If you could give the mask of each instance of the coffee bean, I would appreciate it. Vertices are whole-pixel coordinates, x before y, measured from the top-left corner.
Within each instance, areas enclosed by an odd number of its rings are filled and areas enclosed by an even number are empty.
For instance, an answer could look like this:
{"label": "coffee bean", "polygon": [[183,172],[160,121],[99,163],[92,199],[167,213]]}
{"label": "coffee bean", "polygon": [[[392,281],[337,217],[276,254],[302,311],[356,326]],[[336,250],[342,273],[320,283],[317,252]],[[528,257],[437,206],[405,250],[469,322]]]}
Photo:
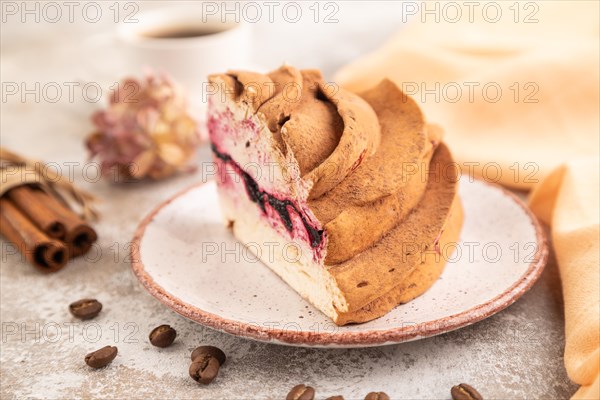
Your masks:
{"label": "coffee bean", "polygon": [[315,395],[315,391],[312,387],[304,385],[305,384],[300,384],[293,387],[286,397],[286,400],[313,400]]}
{"label": "coffee bean", "polygon": [[209,384],[217,377],[219,370],[220,365],[218,360],[214,357],[210,355],[206,354],[202,354],[197,357],[191,364],[189,368],[189,374],[191,378],[200,383],[205,384]]}
{"label": "coffee bean", "polygon": [[70,312],[76,317],[82,320],[86,320],[91,319],[95,317],[99,314],[102,309],[102,304],[95,299],[82,299],[77,301],[70,304],[69,307]]}
{"label": "coffee bean", "polygon": [[382,392],[371,392],[366,395],[365,400],[390,400],[390,398],[386,393]]}
{"label": "coffee bean", "polygon": [[337,396],[332,396],[327,398],[326,400],[344,400],[344,397],[340,395],[335,395]]}
{"label": "coffee bean", "polygon": [[117,355],[118,351],[117,347],[113,346],[106,346],[89,354],[85,356],[85,360],[86,364],[93,368],[100,368],[104,367],[113,361]]}
{"label": "coffee bean", "polygon": [[451,395],[453,400],[483,400],[483,398],[478,391],[469,385],[464,383],[458,385],[451,388]]}
{"label": "coffee bean", "polygon": [[211,355],[218,360],[221,366],[226,362],[226,356],[224,352],[220,349],[216,347],[207,345],[205,346],[200,346],[193,350],[191,354],[191,360],[193,361],[199,356],[205,354]]}
{"label": "coffee bean", "polygon": [[160,325],[152,330],[149,336],[149,340],[154,346],[163,348],[171,345],[176,337],[176,330],[168,325]]}

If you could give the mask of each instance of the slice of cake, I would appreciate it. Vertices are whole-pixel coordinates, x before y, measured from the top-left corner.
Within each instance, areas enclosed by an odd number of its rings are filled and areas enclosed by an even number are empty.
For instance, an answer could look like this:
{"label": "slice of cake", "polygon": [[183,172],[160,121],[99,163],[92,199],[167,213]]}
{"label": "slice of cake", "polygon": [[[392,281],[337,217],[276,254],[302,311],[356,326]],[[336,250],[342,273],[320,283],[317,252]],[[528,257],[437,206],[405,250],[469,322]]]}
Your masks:
{"label": "slice of cake", "polygon": [[297,69],[286,66],[267,74],[235,71],[211,76],[208,127],[218,173],[217,182],[223,216],[235,236],[296,291],[339,325],[363,322],[382,316],[400,303],[407,302],[426,291],[440,275],[459,235],[462,222],[462,210],[457,194],[457,171],[449,151],[441,141],[440,129],[426,122],[417,104],[388,79],[364,93],[354,94],[325,82],[318,71]]}

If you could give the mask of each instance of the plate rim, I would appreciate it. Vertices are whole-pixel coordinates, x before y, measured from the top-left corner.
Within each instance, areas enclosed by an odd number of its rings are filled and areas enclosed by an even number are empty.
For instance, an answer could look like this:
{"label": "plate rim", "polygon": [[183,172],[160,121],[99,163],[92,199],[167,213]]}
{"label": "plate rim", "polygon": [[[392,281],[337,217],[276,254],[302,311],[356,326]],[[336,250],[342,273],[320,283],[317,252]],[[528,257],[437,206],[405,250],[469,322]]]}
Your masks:
{"label": "plate rim", "polygon": [[549,253],[547,234],[539,220],[524,202],[515,194],[500,185],[478,178],[470,179],[471,183],[475,181],[488,185],[492,190],[499,190],[518,205],[527,215],[535,230],[537,250],[526,271],[505,291],[484,303],[452,315],[421,323],[388,329],[380,329],[357,332],[315,332],[288,330],[262,326],[226,318],[186,303],[160,286],[146,271],[141,258],[141,245],[146,229],[160,211],[173,202],[189,192],[215,181],[212,179],[198,183],[179,191],[156,206],[141,221],[135,231],[130,249],[131,265],[134,274],[149,293],[170,309],[188,319],[216,330],[237,336],[267,342],[301,346],[336,346],[340,347],[373,346],[393,344],[429,337],[459,329],[487,318],[507,308],[527,292],[540,277],[547,262]]}

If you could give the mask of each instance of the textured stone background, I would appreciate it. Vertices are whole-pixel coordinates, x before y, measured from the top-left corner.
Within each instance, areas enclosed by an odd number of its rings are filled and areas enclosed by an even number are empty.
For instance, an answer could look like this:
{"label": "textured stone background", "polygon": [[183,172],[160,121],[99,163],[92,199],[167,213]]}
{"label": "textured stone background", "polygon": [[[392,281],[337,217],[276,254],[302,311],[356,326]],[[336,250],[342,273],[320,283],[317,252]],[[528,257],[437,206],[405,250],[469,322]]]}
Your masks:
{"label": "textured stone background", "polygon": [[[1,398],[118,398],[281,399],[297,383],[305,382],[315,387],[319,398],[342,393],[346,399],[362,399],[370,390],[383,390],[396,399],[449,399],[449,387],[460,382],[472,383],[488,399],[544,398],[551,399],[568,398],[575,390],[563,368],[563,320],[559,278],[553,260],[535,287],[514,305],[487,320],[461,330],[425,340],[380,348],[344,350],[303,349],[258,343],[222,334],[187,321],[165,308],[143,290],[131,273],[127,258],[127,245],[140,219],[159,202],[202,178],[198,174],[178,177],[167,182],[114,185],[107,182],[90,183],[83,178],[85,157],[81,140],[92,129],[88,117],[100,105],[82,101],[80,95],[70,102],[65,93],[58,103],[12,96],[2,100],[1,145],[28,155],[56,163],[66,170],[68,162],[75,162],[74,179],[104,200],[100,207],[104,217],[97,227],[101,239],[95,253],[73,262],[57,274],[43,276],[12,253],[3,240],[0,273],[2,337],[1,353]],[[116,27],[108,18],[95,25],[83,23],[21,23],[13,18],[2,24],[1,81],[31,84],[52,82],[114,82],[125,66],[105,35]],[[340,3],[339,25],[293,25],[282,23],[256,25],[256,62],[269,68],[285,61],[305,67],[320,67],[330,75],[339,65],[373,48],[399,26],[396,4],[386,3],[369,4],[367,13],[356,4]],[[214,344],[224,349],[230,360],[213,385],[200,387],[188,378],[189,352],[200,343]],[[82,297],[96,297],[106,305],[99,318],[84,324],[73,319],[66,309],[69,303]],[[84,354],[108,344],[117,344],[120,354],[109,368],[93,372],[83,362]],[[175,345],[167,349],[155,349],[147,341],[147,332],[160,323],[172,324],[180,333]],[[202,162],[209,159],[205,148],[199,154]]]}

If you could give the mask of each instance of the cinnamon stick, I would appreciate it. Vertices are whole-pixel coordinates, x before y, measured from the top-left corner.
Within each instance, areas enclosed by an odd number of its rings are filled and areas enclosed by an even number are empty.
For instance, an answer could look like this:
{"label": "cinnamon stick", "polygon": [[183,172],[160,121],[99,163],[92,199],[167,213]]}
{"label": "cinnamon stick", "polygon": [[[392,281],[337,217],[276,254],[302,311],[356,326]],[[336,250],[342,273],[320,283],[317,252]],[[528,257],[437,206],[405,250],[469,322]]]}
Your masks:
{"label": "cinnamon stick", "polygon": [[29,262],[44,272],[53,272],[62,268],[66,263],[68,259],[68,252],[65,246],[62,242],[50,238],[43,232],[32,222],[16,207],[12,201],[5,196],[0,199],[0,233],[13,243]]}
{"label": "cinnamon stick", "polygon": [[64,225],[58,218],[56,214],[48,207],[47,203],[35,195],[34,191],[41,190],[28,185],[21,185],[8,191],[7,196],[29,219],[49,237],[63,240],[66,234],[66,229]]}
{"label": "cinnamon stick", "polygon": [[84,254],[90,250],[93,244],[97,239],[97,232],[81,218],[69,208],[54,197],[48,194],[44,190],[33,188],[31,194],[35,197],[37,202],[43,203],[55,217],[59,221],[65,226],[65,235],[63,239],[69,249],[69,257],[75,257]]}

